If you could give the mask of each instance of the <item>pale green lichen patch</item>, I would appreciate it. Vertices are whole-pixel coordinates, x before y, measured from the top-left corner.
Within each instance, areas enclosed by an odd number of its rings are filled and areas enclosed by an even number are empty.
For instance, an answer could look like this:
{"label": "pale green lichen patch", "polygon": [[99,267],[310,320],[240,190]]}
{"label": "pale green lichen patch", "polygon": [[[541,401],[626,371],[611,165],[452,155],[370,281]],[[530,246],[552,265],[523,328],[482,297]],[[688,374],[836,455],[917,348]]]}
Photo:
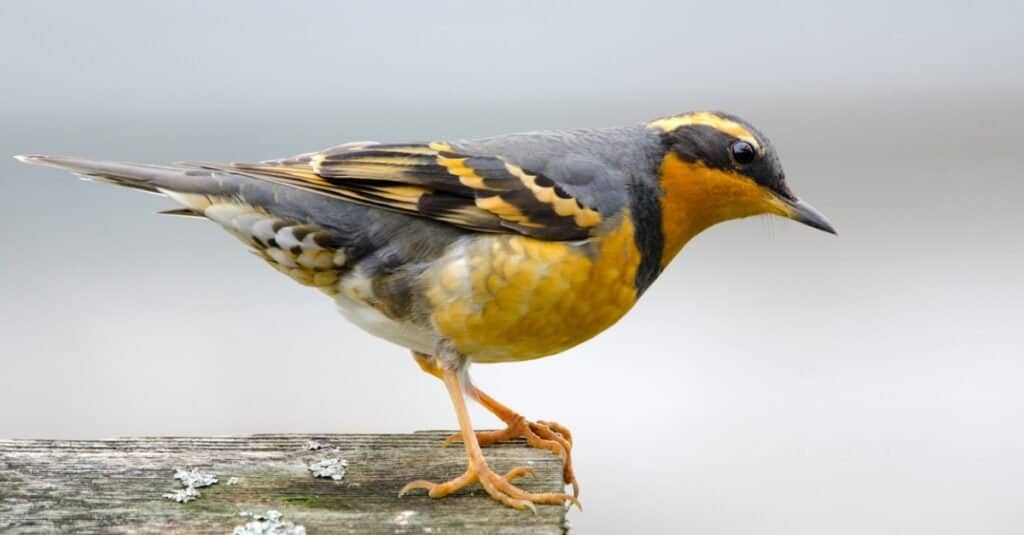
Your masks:
{"label": "pale green lichen patch", "polygon": [[177,469],[173,477],[185,487],[175,492],[162,494],[164,498],[173,500],[179,503],[187,503],[198,499],[201,495],[197,489],[210,486],[219,482],[214,474],[204,473],[195,469],[187,470]]}
{"label": "pale green lichen patch", "polygon": [[196,500],[201,494],[193,487],[186,487],[186,488],[170,493],[164,493],[162,497],[173,500],[179,503],[187,503]]}
{"label": "pale green lichen patch", "polygon": [[308,468],[315,478],[329,478],[338,481],[342,480],[346,473],[348,465],[348,461],[340,458],[330,458],[309,464]]}
{"label": "pale green lichen patch", "polygon": [[247,517],[252,519],[244,525],[235,527],[233,531],[233,535],[305,535],[306,531],[305,527],[281,520],[283,516],[279,511],[274,510],[270,510],[262,514],[256,514],[248,512],[241,512],[240,516]]}
{"label": "pale green lichen patch", "polygon": [[193,468],[189,471],[178,469],[175,473],[174,478],[179,480],[181,484],[187,487],[200,488],[210,486],[219,482],[215,475],[201,472]]}

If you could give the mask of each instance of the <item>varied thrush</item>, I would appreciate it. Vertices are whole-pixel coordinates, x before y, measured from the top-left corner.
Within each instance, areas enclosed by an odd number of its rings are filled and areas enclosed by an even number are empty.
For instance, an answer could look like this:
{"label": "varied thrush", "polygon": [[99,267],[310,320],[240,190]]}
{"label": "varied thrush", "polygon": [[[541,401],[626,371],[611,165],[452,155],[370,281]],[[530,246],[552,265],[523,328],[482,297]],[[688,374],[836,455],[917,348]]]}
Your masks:
{"label": "varied thrush", "polygon": [[[16,156],[22,162],[66,169],[85,177],[165,195],[184,207],[164,213],[207,218],[224,227],[278,271],[333,298],[346,318],[368,332],[411,350],[419,367],[444,381],[458,417],[460,433],[448,440],[462,440],[469,462],[465,473],[447,482],[411,481],[399,494],[421,488],[437,499],[477,481],[495,501],[520,509],[577,501],[578,489],[570,457],[572,438],[568,428],[553,422],[529,421],[469,383],[469,364],[520,361],[556,354],[590,339],[624,316],[689,239],[718,222],[761,214],[775,214],[834,234],[827,218],[789,191],[778,156],[766,137],[744,120],[726,113],[697,111],[624,127],[531,132],[468,140],[386,144],[367,142],[351,143],[293,157],[249,163],[186,162],[173,165],[136,164],[56,156]],[[509,482],[531,470],[520,467],[500,476],[489,468],[480,447],[519,436],[564,458],[564,480],[574,493],[529,493]],[[469,395],[507,424],[503,431],[474,433],[465,402]]]}

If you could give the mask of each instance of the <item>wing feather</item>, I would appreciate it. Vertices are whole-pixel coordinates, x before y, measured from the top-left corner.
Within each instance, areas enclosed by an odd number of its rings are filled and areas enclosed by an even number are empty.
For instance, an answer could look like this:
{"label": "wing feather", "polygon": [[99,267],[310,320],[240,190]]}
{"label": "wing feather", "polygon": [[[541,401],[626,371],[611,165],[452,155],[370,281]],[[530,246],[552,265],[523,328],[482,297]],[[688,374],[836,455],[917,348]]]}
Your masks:
{"label": "wing feather", "polygon": [[348,144],[285,159],[250,163],[218,164],[194,163],[207,169],[228,170],[361,204],[384,208],[444,222],[473,230],[489,232],[513,232],[548,240],[572,240],[585,238],[602,220],[601,214],[568,193],[559,184],[542,174],[527,170],[499,156],[463,154],[443,142],[389,145],[366,143]]}

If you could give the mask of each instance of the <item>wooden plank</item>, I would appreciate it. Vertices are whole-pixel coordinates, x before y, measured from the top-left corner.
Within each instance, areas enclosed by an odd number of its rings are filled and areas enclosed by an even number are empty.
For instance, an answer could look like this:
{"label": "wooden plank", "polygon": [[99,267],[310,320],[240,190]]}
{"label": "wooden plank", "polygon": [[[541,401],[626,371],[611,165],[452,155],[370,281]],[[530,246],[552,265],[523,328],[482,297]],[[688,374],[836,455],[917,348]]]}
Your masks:
{"label": "wooden plank", "polygon": [[[435,431],[402,435],[259,435],[236,437],[156,437],[101,440],[0,440],[0,531],[15,533],[65,532],[84,533],[227,533],[255,519],[239,515],[243,512],[264,513],[273,509],[283,514],[281,521],[303,526],[307,533],[560,534],[567,532],[564,508],[541,505],[538,514],[516,511],[495,503],[476,485],[444,500],[433,500],[420,491],[398,499],[397,491],[413,479],[444,480],[461,474],[466,464],[461,443],[444,449],[440,443],[449,432]],[[561,491],[561,460],[548,452],[527,447],[522,441],[486,448],[490,464],[499,473],[523,464],[535,468],[537,475],[517,481],[524,489],[537,492]],[[176,469],[193,469],[215,475],[219,483],[199,489],[200,498],[180,504],[163,496],[184,488],[174,477]],[[315,478],[308,465],[341,457],[349,463],[343,479]],[[306,446],[313,439],[323,446],[311,451]]]}

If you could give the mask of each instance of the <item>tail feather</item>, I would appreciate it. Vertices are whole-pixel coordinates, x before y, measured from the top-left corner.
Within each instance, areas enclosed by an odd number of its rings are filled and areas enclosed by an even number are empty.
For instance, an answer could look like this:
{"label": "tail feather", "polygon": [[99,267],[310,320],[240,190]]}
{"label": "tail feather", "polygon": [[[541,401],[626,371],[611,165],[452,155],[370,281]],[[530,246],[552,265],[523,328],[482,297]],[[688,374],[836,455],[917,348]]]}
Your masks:
{"label": "tail feather", "polygon": [[341,199],[274,182],[259,174],[233,169],[228,165],[193,163],[178,163],[170,165],[161,165],[97,160],[77,157],[40,155],[20,155],[14,157],[20,162],[65,170],[89,180],[101,181],[166,196],[184,207],[168,211],[168,215],[216,218],[209,210],[217,206],[245,206],[285,221],[316,224],[321,227],[338,231],[337,240],[353,244],[357,241],[369,248],[368,219],[374,213],[374,228],[387,226],[387,235],[409,226],[409,217],[360,205]]}
{"label": "tail feather", "polygon": [[204,213],[192,208],[180,208],[178,209],[170,209],[157,212],[158,215],[163,215],[180,217],[191,218],[205,218],[205,213]]}
{"label": "tail feather", "polygon": [[85,179],[101,181],[162,195],[160,188],[177,189],[188,175],[187,168],[134,163],[96,160],[74,157],[39,155],[19,155],[14,158],[23,163],[52,167],[72,172]]}
{"label": "tail feather", "polygon": [[444,245],[459,238],[463,231],[407,214],[355,203],[339,198],[276,182],[258,173],[216,164],[184,163],[161,165],[106,161],[64,156],[23,155],[14,157],[23,163],[58,168],[84,177],[166,196],[183,207],[160,212],[169,215],[208,219],[218,224],[257,251],[258,256],[303,284],[319,287],[335,293],[339,276],[366,257],[380,258],[374,262],[390,261],[397,255],[412,254],[423,255],[440,254]]}

